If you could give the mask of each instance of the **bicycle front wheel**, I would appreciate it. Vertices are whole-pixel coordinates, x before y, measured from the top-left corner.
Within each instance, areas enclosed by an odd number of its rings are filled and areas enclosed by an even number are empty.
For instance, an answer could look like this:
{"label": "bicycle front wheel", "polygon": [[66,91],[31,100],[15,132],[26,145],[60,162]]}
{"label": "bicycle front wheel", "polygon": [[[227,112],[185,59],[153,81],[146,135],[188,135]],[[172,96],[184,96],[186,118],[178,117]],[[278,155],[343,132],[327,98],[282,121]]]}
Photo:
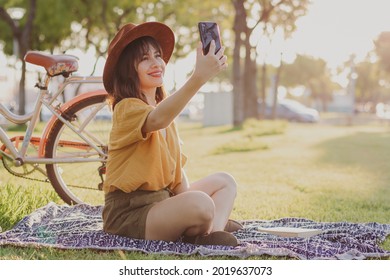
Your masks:
{"label": "bicycle front wheel", "polygon": [[45,157],[54,159],[57,163],[46,165],[47,175],[56,192],[66,203],[71,204],[87,203],[93,205],[102,205],[104,202],[104,195],[102,191],[102,186],[105,176],[105,167],[109,135],[111,127],[112,114],[109,108],[106,100],[106,96],[100,95],[80,100],[74,104],[60,115],[67,121],[57,119],[48,135],[45,151]]}

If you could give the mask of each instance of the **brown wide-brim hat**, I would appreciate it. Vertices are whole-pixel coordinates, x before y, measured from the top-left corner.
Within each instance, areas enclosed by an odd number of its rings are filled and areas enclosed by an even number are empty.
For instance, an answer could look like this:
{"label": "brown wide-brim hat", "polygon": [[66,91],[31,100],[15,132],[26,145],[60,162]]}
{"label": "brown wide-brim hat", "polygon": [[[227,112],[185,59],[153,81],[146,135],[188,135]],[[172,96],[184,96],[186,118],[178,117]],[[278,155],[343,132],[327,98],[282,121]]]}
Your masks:
{"label": "brown wide-brim hat", "polygon": [[107,92],[113,92],[113,82],[114,70],[121,54],[128,44],[137,39],[144,36],[149,36],[154,38],[161,46],[163,54],[163,59],[167,64],[174,50],[175,39],[173,31],[165,24],[158,22],[148,22],[137,25],[132,23],[126,24],[120,29],[111,42],[108,48],[108,54],[104,68],[103,75],[103,83]]}

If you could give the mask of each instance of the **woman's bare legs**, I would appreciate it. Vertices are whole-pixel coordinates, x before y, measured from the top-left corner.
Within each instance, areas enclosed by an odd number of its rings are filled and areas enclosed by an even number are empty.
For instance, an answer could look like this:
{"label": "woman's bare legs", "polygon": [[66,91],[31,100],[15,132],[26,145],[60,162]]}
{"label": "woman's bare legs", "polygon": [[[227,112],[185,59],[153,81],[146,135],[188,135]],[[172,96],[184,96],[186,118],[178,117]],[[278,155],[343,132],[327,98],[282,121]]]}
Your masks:
{"label": "woman's bare legs", "polygon": [[237,191],[237,185],[235,180],[229,173],[220,172],[208,176],[204,178],[194,182],[190,184],[190,191],[192,190],[201,191],[206,193],[210,196],[214,203],[215,207],[215,213],[212,227],[211,231],[222,231],[225,227],[232,210]]}
{"label": "woman's bare legs", "polygon": [[226,173],[216,173],[190,184],[189,190],[158,203],[152,207],[148,214],[146,222],[145,239],[173,241],[177,239],[184,234],[189,236],[202,235],[207,234],[211,232],[223,230],[229,217],[233,207],[233,203],[236,195],[236,183],[233,177]]}
{"label": "woman's bare legs", "polygon": [[174,241],[184,234],[189,236],[202,235],[209,233],[213,222],[215,211],[215,206],[213,201],[206,193],[199,191],[184,192],[175,196],[171,197],[156,204],[151,208],[147,216],[145,234],[145,239],[156,240]]}

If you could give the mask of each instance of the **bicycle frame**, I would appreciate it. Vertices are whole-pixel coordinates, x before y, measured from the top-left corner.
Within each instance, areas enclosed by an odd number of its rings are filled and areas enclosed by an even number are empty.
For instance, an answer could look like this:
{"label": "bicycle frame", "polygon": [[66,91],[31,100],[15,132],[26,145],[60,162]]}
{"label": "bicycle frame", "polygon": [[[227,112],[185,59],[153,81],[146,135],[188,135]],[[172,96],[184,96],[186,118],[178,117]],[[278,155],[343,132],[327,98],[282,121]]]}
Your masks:
{"label": "bicycle frame", "polygon": [[[0,139],[8,150],[9,154],[0,149],[0,157],[5,156],[14,161],[15,166],[20,166],[25,163],[44,164],[84,162],[99,161],[95,159],[81,158],[45,158],[44,155],[47,136],[55,121],[58,119],[80,136],[84,141],[98,153],[104,156],[104,152],[91,141],[81,133],[83,126],[79,132],[65,119],[60,114],[79,100],[95,95],[108,95],[104,90],[99,90],[81,94],[60,106],[56,106],[57,99],[64,91],[67,86],[71,84],[98,83],[102,83],[101,77],[92,77],[72,76],[65,79],[61,86],[53,95],[49,94],[47,89],[51,79],[51,76],[46,76],[43,85],[39,86],[40,90],[39,95],[36,101],[33,112],[20,116],[13,113],[0,103],[0,113],[7,119],[13,123],[17,124],[21,124],[29,122],[26,129],[21,148],[17,149],[9,137],[4,129],[0,127]],[[38,151],[36,156],[27,156],[27,149],[33,138],[32,134],[39,119],[40,113],[43,107],[47,108],[53,115],[45,127],[40,139],[36,139],[32,142],[39,142]]]}

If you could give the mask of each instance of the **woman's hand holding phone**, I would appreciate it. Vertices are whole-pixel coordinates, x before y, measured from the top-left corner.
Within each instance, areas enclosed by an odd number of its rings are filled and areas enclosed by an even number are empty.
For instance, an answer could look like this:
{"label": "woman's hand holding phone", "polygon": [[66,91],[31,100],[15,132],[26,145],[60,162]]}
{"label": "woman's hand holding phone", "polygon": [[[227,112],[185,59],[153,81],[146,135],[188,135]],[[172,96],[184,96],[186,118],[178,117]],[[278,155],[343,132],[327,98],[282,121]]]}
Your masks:
{"label": "woman's hand holding phone", "polygon": [[219,32],[219,28],[217,24],[213,22],[199,22],[198,26],[200,35],[201,41],[197,49],[197,58],[195,68],[193,75],[195,75],[202,83],[206,83],[210,79],[216,75],[221,71],[227,68],[227,58],[224,54],[225,48],[221,46],[221,42]]}
{"label": "woman's hand holding phone", "polygon": [[209,52],[204,56],[203,51],[202,45],[200,42],[197,48],[197,52],[195,69],[193,75],[197,80],[203,84],[205,83],[216,75],[221,71],[226,69],[228,65],[227,64],[227,58],[224,54],[225,47],[221,47],[215,54],[216,49],[216,45],[213,40],[210,45]]}

